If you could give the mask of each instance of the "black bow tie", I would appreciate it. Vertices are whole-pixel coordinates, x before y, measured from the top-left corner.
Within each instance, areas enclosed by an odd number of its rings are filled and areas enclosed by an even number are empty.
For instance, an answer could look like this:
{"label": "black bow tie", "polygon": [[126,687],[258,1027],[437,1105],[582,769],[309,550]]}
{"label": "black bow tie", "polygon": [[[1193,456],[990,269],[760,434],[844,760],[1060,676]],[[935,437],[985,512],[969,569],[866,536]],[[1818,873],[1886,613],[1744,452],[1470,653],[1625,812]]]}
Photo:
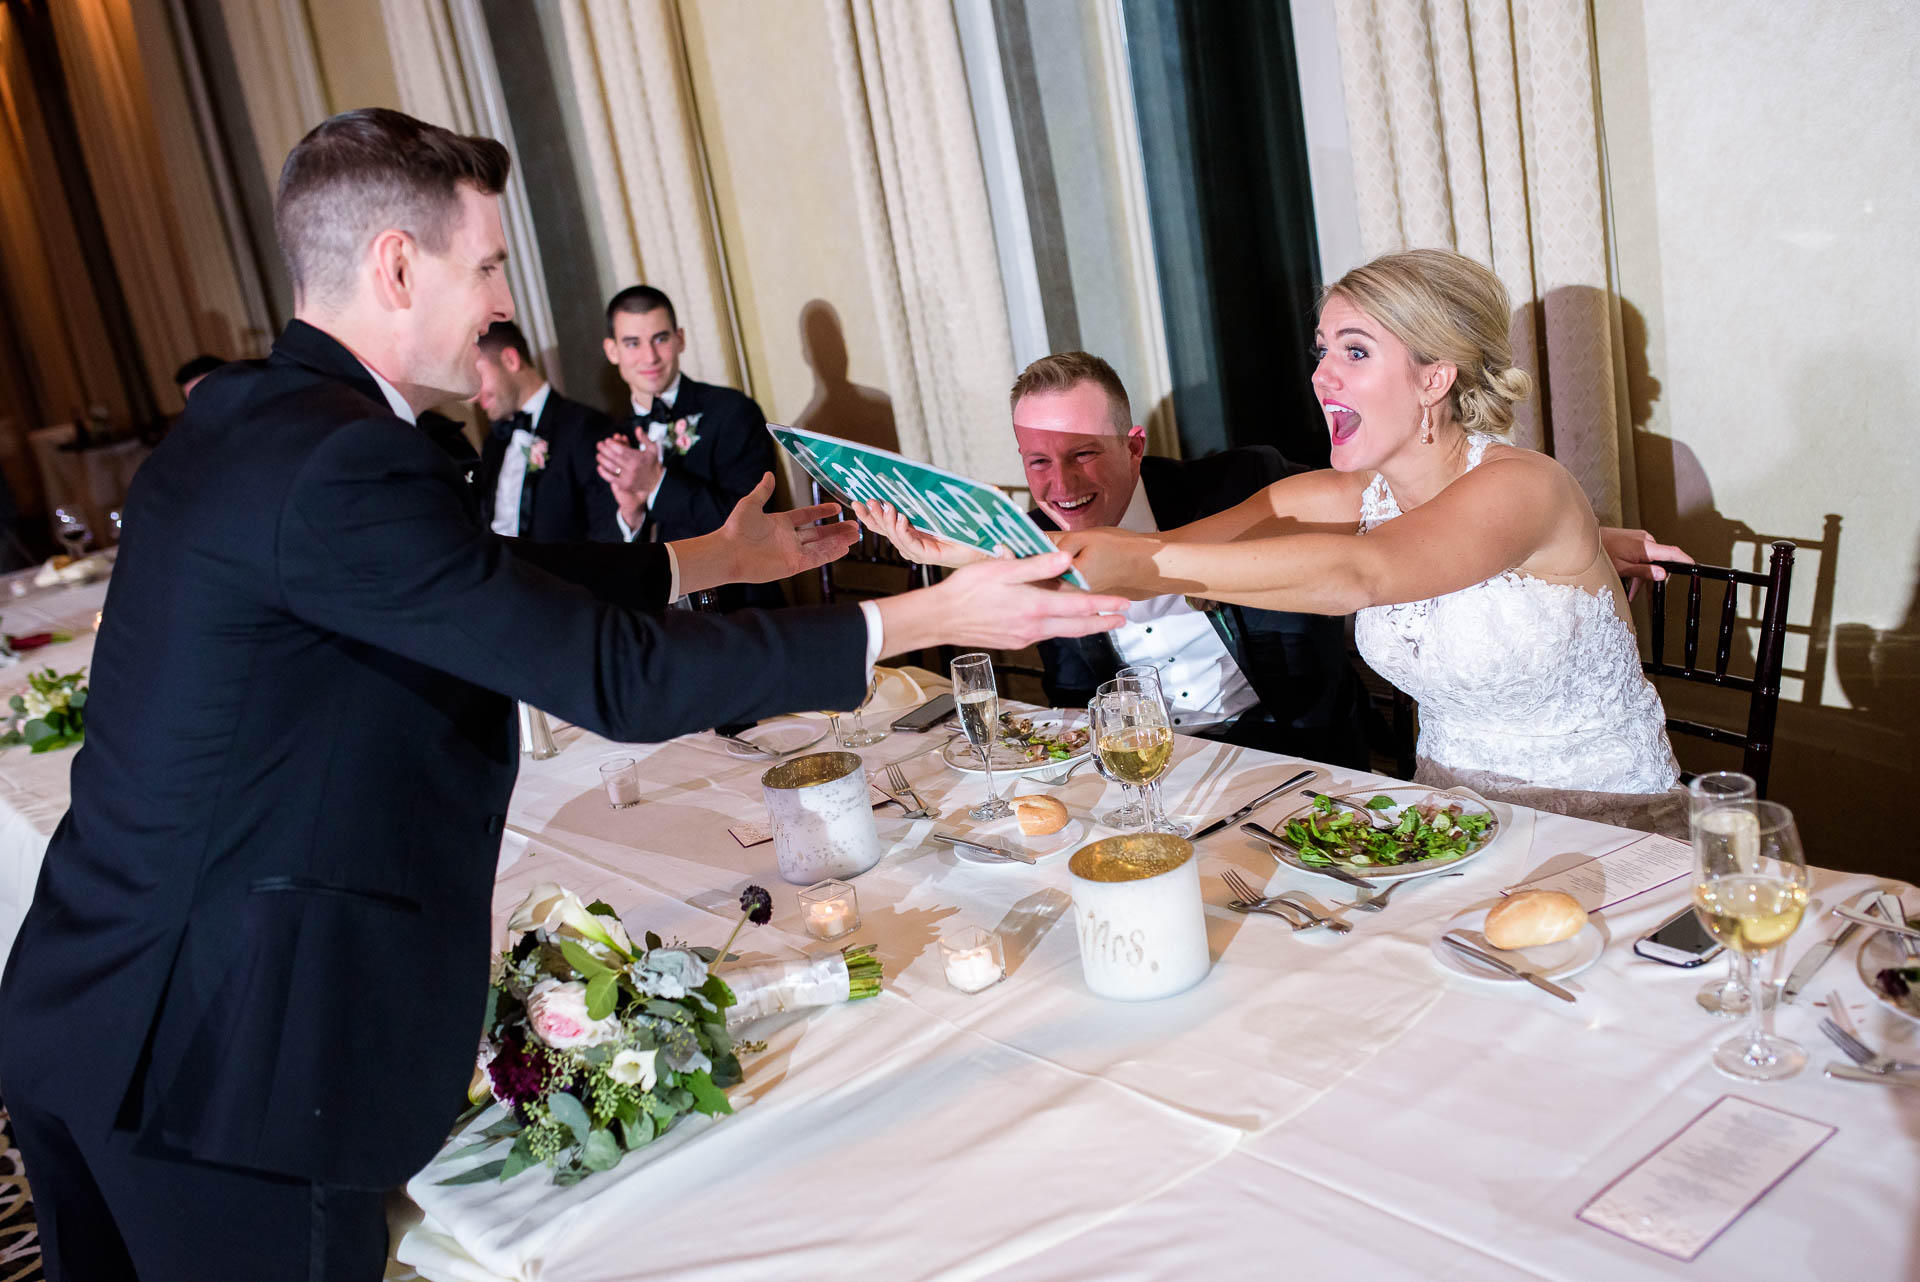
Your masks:
{"label": "black bow tie", "polygon": [[671,425],[675,419],[673,408],[665,403],[662,398],[655,397],[647,411],[643,413],[637,411],[630,416],[630,425],[637,428],[654,423]]}
{"label": "black bow tie", "polygon": [[524,411],[519,411],[505,419],[492,423],[492,433],[495,438],[503,441],[510,440],[514,430],[533,431],[533,422],[530,414]]}

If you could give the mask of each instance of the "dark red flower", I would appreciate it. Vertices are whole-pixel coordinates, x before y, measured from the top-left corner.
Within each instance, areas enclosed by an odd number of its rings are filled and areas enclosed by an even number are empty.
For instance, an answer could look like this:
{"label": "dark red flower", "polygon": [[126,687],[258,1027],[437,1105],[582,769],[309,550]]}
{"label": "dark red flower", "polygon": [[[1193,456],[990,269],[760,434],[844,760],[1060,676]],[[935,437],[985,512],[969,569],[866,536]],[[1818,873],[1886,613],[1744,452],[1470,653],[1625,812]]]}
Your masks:
{"label": "dark red flower", "polygon": [[547,1072],[547,1062],[544,1055],[530,1050],[518,1039],[502,1040],[497,1052],[488,1065],[488,1072],[495,1097],[505,1103],[516,1106],[537,1100],[543,1096]]}

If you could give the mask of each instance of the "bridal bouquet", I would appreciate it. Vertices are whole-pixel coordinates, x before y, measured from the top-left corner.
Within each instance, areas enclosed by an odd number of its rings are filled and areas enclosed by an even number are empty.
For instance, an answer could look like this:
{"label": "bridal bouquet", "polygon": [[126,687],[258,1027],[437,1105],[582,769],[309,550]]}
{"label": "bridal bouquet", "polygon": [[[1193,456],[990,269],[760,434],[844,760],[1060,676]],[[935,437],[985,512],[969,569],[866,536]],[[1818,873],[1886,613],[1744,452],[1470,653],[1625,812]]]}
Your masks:
{"label": "bridal bouquet", "polygon": [[669,1129],[688,1111],[714,1115],[732,1112],[723,1089],[743,1079],[726,1021],[871,996],[879,992],[880,966],[867,946],[798,962],[773,962],[716,973],[742,924],[764,924],[771,917],[771,897],[758,886],[741,895],[742,919],[722,949],[665,944],[651,932],[636,946],[612,908],[549,883],[535,887],[508,923],[517,940],[496,961],[466,1122],[495,1101],[507,1111],[455,1157],[513,1138],[507,1155],[439,1182],[465,1184],[511,1177],[538,1163],[553,1167],[555,1183],[566,1185],[613,1166]]}

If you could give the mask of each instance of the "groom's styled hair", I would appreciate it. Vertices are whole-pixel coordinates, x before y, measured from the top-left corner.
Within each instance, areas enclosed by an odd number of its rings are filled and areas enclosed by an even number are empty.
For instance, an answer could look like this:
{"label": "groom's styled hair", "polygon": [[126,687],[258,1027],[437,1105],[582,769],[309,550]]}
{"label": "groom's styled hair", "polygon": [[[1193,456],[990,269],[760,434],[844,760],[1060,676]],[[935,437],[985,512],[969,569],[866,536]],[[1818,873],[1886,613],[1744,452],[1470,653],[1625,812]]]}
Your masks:
{"label": "groom's styled hair", "polygon": [[1009,399],[1010,410],[1016,406],[1022,398],[1032,394],[1066,392],[1084,383],[1092,383],[1104,390],[1109,402],[1109,424],[1115,433],[1124,437],[1131,433],[1133,422],[1128,396],[1121,380],[1110,364],[1100,357],[1081,351],[1071,351],[1042,357],[1023,370],[1013,383]]}
{"label": "groom's styled hair", "polygon": [[351,295],[361,258],[374,237],[391,228],[405,231],[429,254],[445,253],[460,212],[459,185],[468,184],[484,195],[498,196],[506,184],[512,162],[504,145],[490,138],[460,135],[390,109],[372,108],[339,113],[315,127],[289,153],[279,176],[274,213],[276,237],[286,261],[298,305],[305,302],[339,303]]}

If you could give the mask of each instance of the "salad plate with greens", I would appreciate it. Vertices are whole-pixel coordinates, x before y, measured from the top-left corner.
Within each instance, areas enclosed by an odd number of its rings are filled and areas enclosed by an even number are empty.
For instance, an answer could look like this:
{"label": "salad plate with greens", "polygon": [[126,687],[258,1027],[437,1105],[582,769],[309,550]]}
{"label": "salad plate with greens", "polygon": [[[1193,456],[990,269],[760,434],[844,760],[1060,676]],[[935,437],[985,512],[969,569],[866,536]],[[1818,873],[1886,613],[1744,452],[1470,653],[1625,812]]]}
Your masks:
{"label": "salad plate with greens", "polygon": [[[995,774],[1021,775],[1052,771],[1068,766],[1089,754],[1091,735],[1085,710],[1038,709],[1008,711],[1000,714],[991,763]],[[982,769],[979,755],[963,735],[956,735],[943,747],[942,756],[948,765],[964,773],[979,773]]]}
{"label": "salad plate with greens", "polygon": [[1384,882],[1450,869],[1484,852],[1498,836],[1500,822],[1487,804],[1476,797],[1417,785],[1401,785],[1331,797],[1316,798],[1271,826],[1288,845],[1269,847],[1278,862],[1311,871],[1333,867],[1362,878]]}
{"label": "salad plate with greens", "polygon": [[[1857,962],[1859,976],[1869,991],[1884,1005],[1911,1021],[1920,1022],[1920,958],[1907,957],[1902,949],[1900,937],[1881,931],[1872,931],[1861,945]],[[1910,917],[1907,924],[1920,927],[1920,922]],[[1892,1052],[1904,1056],[1904,1051]]]}

